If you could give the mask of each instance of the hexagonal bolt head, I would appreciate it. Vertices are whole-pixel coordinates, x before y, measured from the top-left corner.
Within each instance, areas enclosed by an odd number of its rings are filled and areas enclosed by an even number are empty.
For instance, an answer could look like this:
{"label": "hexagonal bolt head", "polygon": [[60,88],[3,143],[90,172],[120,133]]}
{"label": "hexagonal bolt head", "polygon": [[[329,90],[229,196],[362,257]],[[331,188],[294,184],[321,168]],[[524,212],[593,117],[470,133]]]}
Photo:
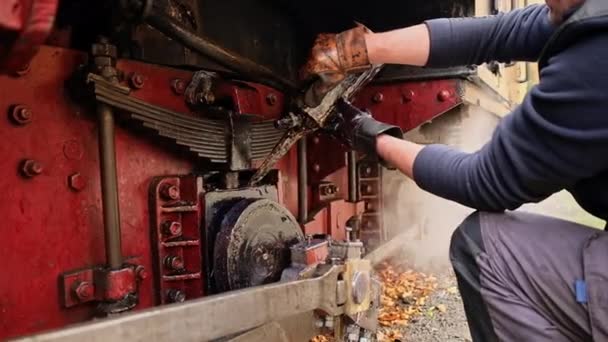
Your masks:
{"label": "hexagonal bolt head", "polygon": [[20,172],[23,176],[27,178],[31,178],[41,174],[43,171],[43,166],[38,162],[34,160],[28,159],[27,160],[23,160],[20,165]]}
{"label": "hexagonal bolt head", "polygon": [[186,297],[185,293],[179,290],[173,289],[168,291],[167,296],[168,300],[173,303],[184,302],[186,298]]}
{"label": "hexagonal bolt head", "polygon": [[180,191],[178,187],[175,185],[169,184],[165,184],[161,186],[160,191],[161,196],[166,200],[175,200],[179,199],[180,195]]}
{"label": "hexagonal bolt head", "polygon": [[129,83],[131,87],[137,89],[141,89],[144,85],[144,80],[142,75],[136,73],[132,73],[129,79]]}
{"label": "hexagonal bolt head", "polygon": [[68,177],[68,184],[71,189],[77,192],[81,191],[85,188],[87,183],[85,177],[83,176],[79,173],[74,173]]}
{"label": "hexagonal bolt head", "polygon": [[14,105],[9,112],[11,121],[19,125],[25,125],[29,123],[33,120],[33,114],[30,108],[24,105]]}
{"label": "hexagonal bolt head", "polygon": [[170,220],[162,223],[162,229],[163,233],[169,237],[174,237],[181,236],[182,234],[182,226],[180,222],[174,221],[170,221]]}
{"label": "hexagonal bolt head", "polygon": [[170,269],[173,270],[177,271],[185,269],[184,268],[184,261],[182,257],[176,255],[173,255],[165,257],[164,262],[165,266]]}
{"label": "hexagonal bolt head", "polygon": [[78,299],[80,301],[85,301],[93,298],[94,294],[94,288],[91,283],[90,283],[86,281],[81,281],[76,283],[75,282],[73,289],[75,295]]}

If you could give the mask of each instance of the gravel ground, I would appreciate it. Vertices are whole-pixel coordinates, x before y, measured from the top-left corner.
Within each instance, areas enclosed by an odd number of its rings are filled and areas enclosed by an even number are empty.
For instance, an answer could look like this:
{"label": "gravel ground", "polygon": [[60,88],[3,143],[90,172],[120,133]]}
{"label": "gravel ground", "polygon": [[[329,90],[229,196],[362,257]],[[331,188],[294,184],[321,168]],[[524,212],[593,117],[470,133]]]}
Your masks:
{"label": "gravel ground", "polygon": [[[461,298],[456,290],[457,282],[452,272],[444,275],[438,275],[438,286],[435,292],[430,295],[423,310],[424,314],[416,318],[406,327],[402,330],[403,342],[456,342],[471,341]],[[441,312],[436,309],[438,306],[443,308],[445,305],[445,312]]]}

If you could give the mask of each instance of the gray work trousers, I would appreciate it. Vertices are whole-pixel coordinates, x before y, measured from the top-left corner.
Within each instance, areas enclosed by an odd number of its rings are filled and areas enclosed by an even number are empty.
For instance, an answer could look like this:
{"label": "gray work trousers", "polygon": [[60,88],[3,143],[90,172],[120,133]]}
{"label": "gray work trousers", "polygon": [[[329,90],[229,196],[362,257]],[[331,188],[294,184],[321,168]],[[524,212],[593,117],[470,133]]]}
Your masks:
{"label": "gray work trousers", "polygon": [[476,213],[468,217],[455,232],[451,240],[450,256],[457,278],[474,342],[502,341],[533,342],[552,341],[608,341],[608,233],[566,221],[522,212],[505,213]]}

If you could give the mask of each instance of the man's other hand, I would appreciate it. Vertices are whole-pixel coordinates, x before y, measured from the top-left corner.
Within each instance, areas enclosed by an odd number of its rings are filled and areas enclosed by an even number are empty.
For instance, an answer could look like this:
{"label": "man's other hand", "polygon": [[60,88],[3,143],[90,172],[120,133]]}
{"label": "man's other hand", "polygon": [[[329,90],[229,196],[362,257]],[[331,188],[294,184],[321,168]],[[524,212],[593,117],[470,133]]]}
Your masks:
{"label": "man's other hand", "polygon": [[388,135],[399,139],[403,139],[403,135],[402,131],[399,127],[386,124],[378,121],[373,118],[370,113],[358,109],[348,102],[341,99],[337,102],[336,109],[338,116],[334,125],[334,134],[348,146],[359,151],[373,156],[377,156],[376,145],[376,141],[379,135]]}

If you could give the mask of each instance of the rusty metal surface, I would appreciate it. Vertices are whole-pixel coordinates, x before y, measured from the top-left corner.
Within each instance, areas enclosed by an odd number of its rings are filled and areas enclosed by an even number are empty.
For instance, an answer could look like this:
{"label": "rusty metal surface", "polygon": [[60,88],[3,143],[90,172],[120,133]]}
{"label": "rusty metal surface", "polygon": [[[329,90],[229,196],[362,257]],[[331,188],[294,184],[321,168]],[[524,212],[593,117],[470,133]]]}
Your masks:
{"label": "rusty metal surface", "polygon": [[66,329],[37,335],[16,340],[25,342],[60,341],[64,342],[81,341],[101,342],[110,341],[136,342],[154,341],[159,339],[192,342],[207,341],[254,328],[270,322],[301,313],[319,309],[332,316],[341,315],[344,301],[338,294],[345,283],[338,280],[345,266],[333,266],[316,278],[284,283],[266,285],[203,298],[184,303],[123,315],[119,317],[81,325]]}
{"label": "rusty metal surface", "polygon": [[216,287],[221,291],[235,290],[275,282],[280,279],[282,271],[290,265],[289,247],[303,240],[303,235],[295,217],[288,211],[277,203],[268,199],[243,199],[232,206],[225,214],[221,224],[221,228],[216,238],[214,248],[214,279]]}

